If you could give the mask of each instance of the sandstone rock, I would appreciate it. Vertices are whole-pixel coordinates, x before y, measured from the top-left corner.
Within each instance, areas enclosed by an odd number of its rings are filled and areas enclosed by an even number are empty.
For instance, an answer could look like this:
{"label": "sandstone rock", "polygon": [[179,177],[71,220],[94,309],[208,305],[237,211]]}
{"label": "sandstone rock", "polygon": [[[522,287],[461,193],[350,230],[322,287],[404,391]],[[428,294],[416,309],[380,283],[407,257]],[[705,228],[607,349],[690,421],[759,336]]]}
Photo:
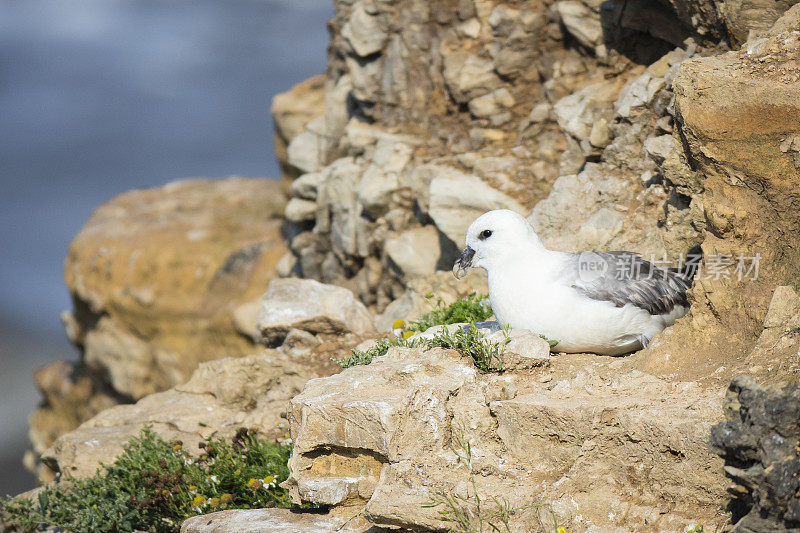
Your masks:
{"label": "sandstone rock", "polygon": [[490,119],[490,123],[495,126],[502,124],[493,120],[494,116],[499,114],[506,109],[513,107],[515,103],[514,96],[504,87],[503,87],[483,96],[474,99],[469,102],[469,108],[471,113],[478,118],[485,118]]}
{"label": "sandstone rock", "polygon": [[500,87],[502,83],[495,73],[493,63],[489,60],[458,50],[444,55],[444,76],[451,94],[456,101],[463,103],[484,95]]}
{"label": "sandstone rock", "polygon": [[195,516],[184,521],[181,527],[181,533],[223,533],[235,531],[242,533],[356,533],[368,532],[379,533],[379,531],[363,520],[353,520],[347,516],[332,516],[315,512],[297,512],[287,509],[269,508],[271,509],[251,509],[229,510]]}
{"label": "sandstone rock", "polygon": [[258,321],[258,327],[267,345],[275,345],[283,340],[292,328],[315,333],[339,334],[351,332],[362,335],[373,331],[371,314],[354,296],[352,292],[344,288],[320,283],[315,280],[286,278],[272,281],[262,300]]}
{"label": "sandstone rock", "polygon": [[[604,362],[543,385],[538,377],[478,375],[470,363],[455,353],[437,349],[394,348],[370,365],[350,368],[331,378],[310,381],[302,393],[291,400],[289,417],[295,445],[287,484],[296,500],[338,502],[365,506],[365,516],[374,523],[414,529],[445,527],[436,509],[422,505],[443,494],[465,494],[469,478],[467,467],[451,450],[462,434],[470,441],[477,489],[486,503],[494,496],[503,498],[514,507],[535,501],[547,501],[562,524],[572,529],[624,530],[644,521],[658,530],[678,530],[691,523],[720,524],[725,520],[717,505],[725,490],[720,461],[707,451],[707,431],[719,417],[720,389],[712,393],[693,383],[673,384],[636,372],[622,374]],[[531,531],[553,526],[549,513],[521,510],[511,517],[512,531]],[[538,373],[565,371],[576,359],[561,365],[555,357],[555,368],[538,369]],[[630,491],[631,485],[646,484],[647,491]],[[321,497],[317,487],[325,486],[327,496]]]}
{"label": "sandstone rock", "polygon": [[382,168],[377,165],[372,165],[363,172],[358,190],[358,200],[368,214],[375,220],[388,212],[392,201],[391,194],[398,189],[399,183],[396,174],[390,172],[386,173]]}
{"label": "sandstone rock", "polygon": [[654,77],[648,72],[646,72],[632,81],[623,88],[619,99],[615,105],[614,111],[616,115],[624,118],[628,118],[635,114],[637,109],[642,109],[652,102],[657,92],[665,86],[664,78]]}
{"label": "sandstone rock", "polygon": [[792,317],[800,311],[800,298],[792,286],[780,286],[775,289],[766,315],[764,321],[764,327],[767,328],[777,327],[783,325]]}
{"label": "sandstone rock", "polygon": [[616,99],[620,89],[619,83],[615,81],[592,84],[575,93],[561,99],[554,105],[553,110],[559,125],[566,131],[581,141],[589,139],[593,126],[599,119],[611,119],[613,103]]}
{"label": "sandstone rock", "polygon": [[306,173],[303,174],[293,181],[289,188],[289,195],[294,198],[299,198],[312,201],[316,200],[319,188],[325,178],[324,173]]}
{"label": "sandstone rock", "polygon": [[434,226],[425,226],[406,231],[388,239],[385,244],[385,250],[387,255],[405,277],[411,278],[431,274],[436,271],[441,255],[439,240],[439,233]]}
{"label": "sandstone rock", "polygon": [[297,170],[296,173],[311,173],[320,170],[322,157],[324,152],[323,142],[319,134],[306,130],[301,133],[292,139],[287,148],[287,160],[289,165]]}
{"label": "sandstone rock", "polygon": [[438,228],[452,241],[460,246],[464,241],[469,224],[476,218],[485,212],[494,209],[510,209],[518,212],[523,211],[522,206],[513,199],[491,187],[477,177],[463,174],[459,176],[443,176],[433,178],[430,183],[429,195],[429,213]]}
{"label": "sandstone rock", "polygon": [[783,13],[796,4],[796,0],[779,0],[775,1],[759,0],[727,0],[722,11],[726,27],[733,43],[741,44],[748,39],[751,34],[758,32],[764,32],[770,29]]}
{"label": "sandstone rock", "polygon": [[311,221],[316,219],[317,205],[315,201],[300,199],[302,198],[291,198],[287,204],[284,214],[285,218],[291,222],[300,223],[307,221]]}
{"label": "sandstone rock", "polygon": [[287,149],[292,140],[302,133],[309,121],[325,114],[325,75],[318,75],[301,82],[288,91],[277,95],[272,99],[271,112],[275,126],[275,149],[276,157],[281,166],[283,179],[293,179],[298,175],[297,170],[289,165]]}
{"label": "sandstone rock", "polygon": [[274,437],[287,399],[297,393],[308,379],[319,375],[307,366],[289,360],[279,351],[268,352],[235,359],[226,359],[203,364],[186,384],[166,391],[147,396],[134,405],[121,405],[105,410],[76,429],[59,437],[43,455],[42,460],[52,471],[80,478],[94,474],[100,463],[110,463],[121,451],[130,438],[138,433],[144,424],[151,424],[154,430],[167,440],[180,439],[190,453],[199,453],[197,445],[205,436],[214,435],[224,437],[232,435],[238,427],[258,427],[263,437]]}
{"label": "sandstone rock", "polygon": [[[762,329],[772,291],[776,286],[793,285],[800,274],[800,255],[792,237],[800,230],[800,219],[792,215],[799,201],[797,184],[800,164],[786,141],[800,135],[800,124],[791,117],[799,116],[800,84],[787,82],[800,74],[796,58],[800,45],[796,34],[785,32],[769,38],[755,53],[737,52],[683,62],[674,83],[676,98],[676,127],[685,147],[685,154],[694,170],[704,176],[703,215],[708,224],[702,246],[705,257],[717,257],[720,253],[733,258],[732,271],[726,279],[702,275],[695,284],[692,326],[703,330],[706,339],[712,338],[718,350],[742,357],[750,353]],[[756,263],[761,267],[757,276],[753,276]],[[733,270],[740,263],[740,271]]]}
{"label": "sandstone rock", "polygon": [[233,178],[219,181],[193,180],[172,183],[158,188],[126,193],[99,207],[71,245],[65,264],[65,277],[75,303],[74,311],[63,316],[68,336],[82,351],[82,360],[69,377],[57,372],[65,381],[50,378],[41,381],[46,403],[31,417],[31,433],[35,454],[41,454],[58,436],[104,408],[122,401],[128,402],[185,381],[200,362],[215,358],[244,355],[254,349],[253,339],[239,333],[235,315],[240,306],[257,298],[275,275],[275,265],[285,252],[280,233],[280,222],[270,217],[283,211],[283,199],[277,181]]}

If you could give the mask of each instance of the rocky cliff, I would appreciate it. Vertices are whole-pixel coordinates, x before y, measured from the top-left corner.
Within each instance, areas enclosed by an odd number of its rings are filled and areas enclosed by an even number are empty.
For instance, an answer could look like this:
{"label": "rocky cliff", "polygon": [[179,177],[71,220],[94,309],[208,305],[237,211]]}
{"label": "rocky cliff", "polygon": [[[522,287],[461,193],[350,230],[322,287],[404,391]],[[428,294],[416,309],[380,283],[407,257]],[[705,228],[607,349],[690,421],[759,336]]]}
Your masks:
{"label": "rocky cliff", "polygon": [[[297,502],[315,502],[329,512],[314,518],[269,510],[219,514],[185,522],[184,531],[253,530],[377,531],[378,527],[445,531],[447,501],[483,502],[488,513],[504,508],[511,531],[551,530],[556,523],[574,531],[720,531],[743,517],[739,531],[756,531],[765,515],[781,531],[796,528],[791,480],[774,496],[771,462],[783,461],[780,472],[794,476],[791,446],[770,447],[771,434],[796,439],[796,427],[782,431],[784,414],[764,422],[749,418],[771,395],[740,376],[747,374],[766,385],[799,380],[800,246],[800,5],[763,0],[714,2],[646,1],[335,0],[328,72],[291,90],[272,104],[289,200],[283,208],[273,187],[244,181],[180,185],[124,196],[101,209],[74,243],[66,268],[76,308],[67,318],[68,332],[83,351],[82,362],[64,387],[64,363],[39,375],[47,400],[31,425],[51,430],[37,445],[49,470],[82,477],[117,453],[122,442],[146,422],[173,438],[232,432],[237,425],[255,425],[266,437],[289,430],[295,446],[286,487]],[[425,311],[428,291],[449,300],[485,283],[478,274],[457,285],[448,272],[469,223],[478,214],[498,206],[527,215],[548,246],[561,250],[620,249],[634,250],[662,266],[696,260],[691,313],[639,352],[622,358],[557,354],[500,373],[483,374],[453,350],[396,347],[370,364],[339,371],[329,360]],[[73,425],[110,404],[139,400],[101,413],[74,430],[36,421],[63,411]],[[193,221],[180,208],[199,186],[205,191]],[[278,241],[278,224],[265,215],[280,209],[287,251]],[[796,390],[786,389],[783,412],[794,413]],[[727,390],[732,377],[739,395],[738,408]],[[257,303],[274,271],[279,277]],[[739,484],[731,505],[730,477]],[[198,256],[193,242],[208,243]],[[258,352],[253,338],[269,346]]]}

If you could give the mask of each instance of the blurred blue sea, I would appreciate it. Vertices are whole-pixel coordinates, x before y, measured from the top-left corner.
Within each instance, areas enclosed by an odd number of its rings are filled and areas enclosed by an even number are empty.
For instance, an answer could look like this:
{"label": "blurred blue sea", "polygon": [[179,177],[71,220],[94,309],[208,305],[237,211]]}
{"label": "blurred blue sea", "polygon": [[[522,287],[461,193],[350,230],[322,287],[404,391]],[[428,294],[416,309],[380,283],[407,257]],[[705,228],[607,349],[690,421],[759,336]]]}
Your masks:
{"label": "blurred blue sea", "polygon": [[300,81],[324,71],[328,38],[325,22],[332,14],[332,0],[0,0],[0,257],[0,483],[0,495],[32,489],[35,480],[23,470],[20,461],[27,444],[26,418],[39,400],[31,378],[33,370],[54,359],[78,357],[62,334],[59,313],[70,305],[61,270],[69,242],[97,205],[126,190],[153,186],[184,177],[279,176],[272,146],[271,97]]}

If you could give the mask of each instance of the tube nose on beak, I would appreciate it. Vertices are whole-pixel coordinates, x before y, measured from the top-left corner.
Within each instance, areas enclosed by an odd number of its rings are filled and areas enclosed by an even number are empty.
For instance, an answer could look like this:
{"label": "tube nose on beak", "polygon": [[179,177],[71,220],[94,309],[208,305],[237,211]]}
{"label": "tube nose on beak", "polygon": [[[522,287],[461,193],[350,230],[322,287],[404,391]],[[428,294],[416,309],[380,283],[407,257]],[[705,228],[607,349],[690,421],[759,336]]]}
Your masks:
{"label": "tube nose on beak", "polygon": [[459,258],[455,263],[452,270],[456,279],[462,279],[466,274],[468,269],[472,267],[472,263],[475,254],[475,250],[468,246],[462,251],[462,252]]}

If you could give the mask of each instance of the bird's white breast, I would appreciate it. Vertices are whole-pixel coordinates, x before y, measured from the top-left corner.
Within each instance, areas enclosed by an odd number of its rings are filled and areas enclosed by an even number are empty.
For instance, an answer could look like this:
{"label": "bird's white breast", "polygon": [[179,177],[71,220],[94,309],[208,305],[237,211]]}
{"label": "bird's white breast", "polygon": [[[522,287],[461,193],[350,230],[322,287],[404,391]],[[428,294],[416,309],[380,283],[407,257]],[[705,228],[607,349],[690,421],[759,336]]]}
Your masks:
{"label": "bird's white breast", "polygon": [[554,349],[567,352],[592,352],[612,355],[624,353],[641,348],[643,339],[650,339],[667,325],[665,317],[650,314],[645,310],[630,304],[620,307],[606,301],[590,299],[573,288],[560,282],[553,273],[562,271],[558,256],[544,255],[525,261],[509,262],[489,270],[489,283],[490,301],[496,317],[503,326],[507,324],[516,329],[527,329],[560,342]]}

